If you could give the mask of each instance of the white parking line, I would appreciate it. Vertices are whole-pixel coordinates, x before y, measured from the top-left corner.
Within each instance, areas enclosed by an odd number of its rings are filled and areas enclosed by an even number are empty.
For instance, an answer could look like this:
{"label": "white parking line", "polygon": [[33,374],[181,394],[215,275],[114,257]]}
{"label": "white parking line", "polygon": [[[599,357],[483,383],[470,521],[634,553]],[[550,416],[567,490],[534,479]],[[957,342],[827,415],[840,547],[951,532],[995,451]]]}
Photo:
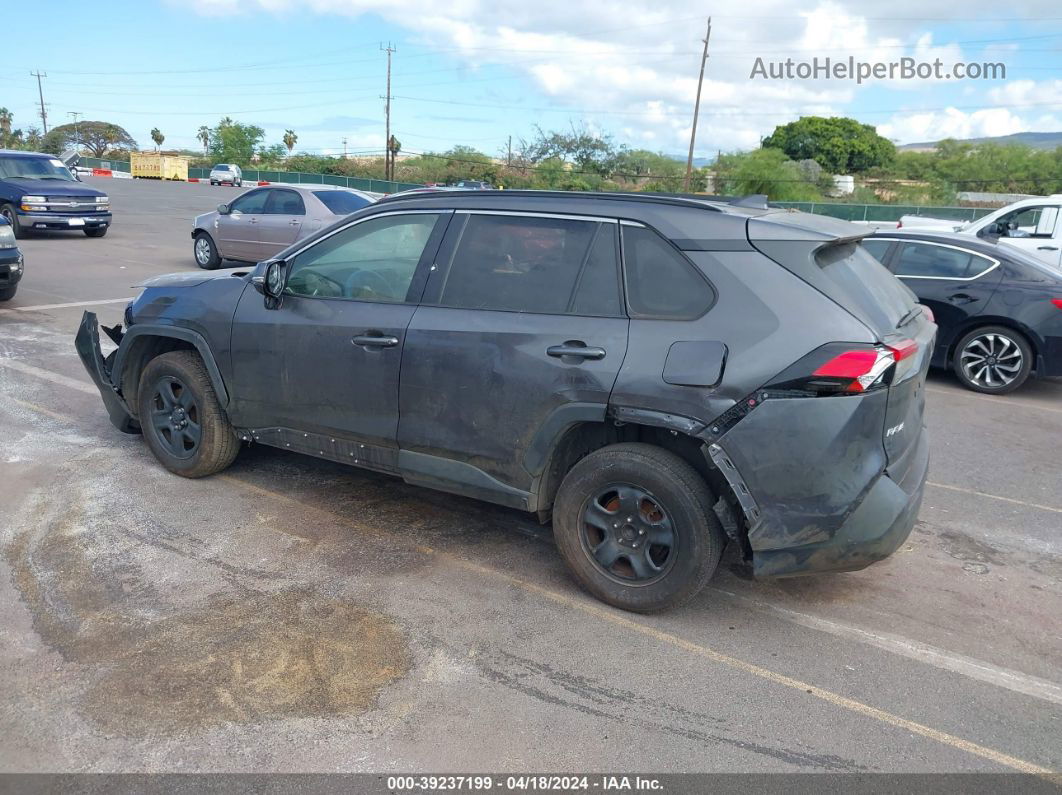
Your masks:
{"label": "white parking line", "polygon": [[0,367],[16,371],[88,394],[93,395],[99,394],[97,390],[92,384],[30,365],[15,359],[6,359],[0,358]]}
{"label": "white parking line", "polygon": [[1060,508],[1029,502],[1007,497],[983,492],[971,489],[929,481],[926,481],[926,485],[933,487],[996,500],[1001,501],[1045,511],[1062,514],[1062,508]]}
{"label": "white parking line", "polygon": [[926,387],[926,391],[932,393],[960,397],[1001,404],[1011,408],[1029,408],[1054,413],[1062,414],[1062,408],[1055,408],[1016,400],[1012,398],[997,398],[991,396],[971,393],[965,390],[955,390]]}
{"label": "white parking line", "polygon": [[120,303],[127,303],[132,300],[132,296],[129,297],[66,303],[61,303],[41,305],[12,307],[8,308],[0,308],[0,312],[14,312],[37,311],[88,306],[102,305]]}
{"label": "white parking line", "polygon": [[718,588],[710,589],[758,610],[774,614],[790,622],[837,636],[851,639],[951,672],[1048,702],[1062,705],[1062,685],[961,655],[926,644],[890,634],[878,633],[741,596]]}

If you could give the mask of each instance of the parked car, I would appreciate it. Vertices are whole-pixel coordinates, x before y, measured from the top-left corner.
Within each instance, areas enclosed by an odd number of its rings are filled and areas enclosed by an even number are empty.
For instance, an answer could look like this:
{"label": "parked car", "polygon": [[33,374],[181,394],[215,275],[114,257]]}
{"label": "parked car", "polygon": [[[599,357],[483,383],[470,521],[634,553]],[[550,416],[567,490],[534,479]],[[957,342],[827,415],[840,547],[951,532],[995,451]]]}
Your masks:
{"label": "parked car", "polygon": [[77,181],[62,161],[49,154],[9,150],[0,150],[0,214],[10,225],[16,238],[21,238],[29,230],[80,230],[90,237],[101,237],[106,234],[112,220],[109,198],[103,192]]}
{"label": "parked car", "polygon": [[0,218],[0,302],[7,301],[15,296],[18,284],[22,277],[24,270],[24,258],[18,247],[12,227],[5,218]]}
{"label": "parked car", "polygon": [[242,170],[238,165],[232,164],[217,164],[212,169],[209,176],[210,185],[215,185],[228,184],[237,187],[242,187]]}
{"label": "parked car", "polygon": [[270,186],[253,189],[227,204],[220,204],[216,210],[194,218],[192,233],[194,259],[201,268],[216,269],[224,259],[256,262],[267,258],[335,221],[337,216],[346,216],[375,202],[373,195],[352,189],[316,185],[312,187],[288,187]]}
{"label": "parked car", "polygon": [[1062,376],[1062,273],[1026,253],[1004,244],[958,234],[894,231],[877,233],[863,242],[865,248],[897,275],[932,311],[940,328],[932,358],[932,366],[952,369],[968,389],[989,394],[1006,394],[1020,387],[1031,375]]}
{"label": "parked car", "polygon": [[1062,269],[1062,193],[1045,197],[1036,197],[1019,201],[999,209],[972,222],[965,223],[914,216],[902,216],[899,228],[927,231],[956,232],[961,234],[982,238],[998,238],[1008,244],[1020,249],[1053,267]]}
{"label": "parked car", "polygon": [[493,188],[488,182],[473,180],[459,180],[453,187],[464,190],[489,190]]}
{"label": "parked car", "polygon": [[696,595],[716,569],[725,542],[735,543],[760,577],[860,569],[891,554],[907,537],[917,516],[929,460],[923,424],[924,383],[936,328],[910,292],[858,244],[863,229],[821,216],[648,195],[509,191],[422,193],[375,204],[291,246],[253,269],[156,278],[126,310],[125,325],[105,330],[119,348],[106,363],[100,353],[96,315],[86,312],[76,339],[77,349],[117,427],[140,433],[163,466],[184,477],[203,477],[228,467],[245,440],[397,475],[409,482],[520,508],[552,521],[559,550],[582,585],[609,604],[639,612],[665,608]]}

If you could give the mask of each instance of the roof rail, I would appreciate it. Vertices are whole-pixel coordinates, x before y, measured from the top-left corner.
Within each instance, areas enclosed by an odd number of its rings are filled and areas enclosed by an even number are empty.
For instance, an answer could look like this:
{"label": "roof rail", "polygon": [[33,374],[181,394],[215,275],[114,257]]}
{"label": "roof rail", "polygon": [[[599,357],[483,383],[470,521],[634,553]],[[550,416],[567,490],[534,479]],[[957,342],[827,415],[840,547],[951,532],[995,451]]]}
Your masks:
{"label": "roof rail", "polygon": [[584,191],[534,190],[514,189],[516,190],[474,190],[464,191],[458,190],[413,192],[386,196],[380,201],[427,200],[451,200],[456,197],[466,198],[509,197],[575,199],[599,199],[624,202],[643,202],[691,207],[717,212],[723,212],[723,207],[712,203],[709,197],[696,197],[692,195],[672,195],[651,193]]}

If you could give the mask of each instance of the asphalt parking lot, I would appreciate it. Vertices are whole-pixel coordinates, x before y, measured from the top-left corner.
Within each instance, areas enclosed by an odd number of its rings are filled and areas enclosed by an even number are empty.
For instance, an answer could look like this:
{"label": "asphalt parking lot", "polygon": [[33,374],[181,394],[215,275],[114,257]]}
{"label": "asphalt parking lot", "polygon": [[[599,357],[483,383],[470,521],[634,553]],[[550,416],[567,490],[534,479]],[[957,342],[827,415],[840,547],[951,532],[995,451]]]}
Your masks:
{"label": "asphalt parking lot", "polygon": [[138,280],[176,270],[194,270],[189,221],[239,191],[195,184],[92,179],[112,196],[115,224],[105,239],[58,233],[22,240],[27,272],[17,296],[0,314],[0,771],[778,771],[1045,772],[1062,766],[1062,380],[1038,381],[1005,399],[965,392],[947,373],[930,377],[928,417],[933,442],[930,480],[918,527],[897,555],[862,572],[770,582],[752,581],[731,553],[708,589],[683,609],[645,618],[611,610],[578,591],[554,549],[549,530],[521,513],[415,488],[393,479],[261,447],[250,448],[222,475],[190,482],[163,471],[139,439],[116,432],[72,347],[82,310],[91,309],[107,324],[118,319]]}

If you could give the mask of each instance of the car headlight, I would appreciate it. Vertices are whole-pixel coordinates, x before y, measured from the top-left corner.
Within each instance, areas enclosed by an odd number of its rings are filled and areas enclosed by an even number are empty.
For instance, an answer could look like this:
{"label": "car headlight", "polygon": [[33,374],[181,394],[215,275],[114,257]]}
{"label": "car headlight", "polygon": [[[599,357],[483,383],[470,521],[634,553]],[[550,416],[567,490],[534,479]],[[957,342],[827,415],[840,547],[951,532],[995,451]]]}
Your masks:
{"label": "car headlight", "polygon": [[109,196],[100,196],[96,198],[96,204],[109,204]]}
{"label": "car headlight", "polygon": [[28,195],[21,198],[22,203],[35,204],[41,204],[47,201],[46,197],[42,196]]}
{"label": "car headlight", "polygon": [[0,226],[0,248],[14,248],[16,244],[14,233],[10,225],[5,224]]}

